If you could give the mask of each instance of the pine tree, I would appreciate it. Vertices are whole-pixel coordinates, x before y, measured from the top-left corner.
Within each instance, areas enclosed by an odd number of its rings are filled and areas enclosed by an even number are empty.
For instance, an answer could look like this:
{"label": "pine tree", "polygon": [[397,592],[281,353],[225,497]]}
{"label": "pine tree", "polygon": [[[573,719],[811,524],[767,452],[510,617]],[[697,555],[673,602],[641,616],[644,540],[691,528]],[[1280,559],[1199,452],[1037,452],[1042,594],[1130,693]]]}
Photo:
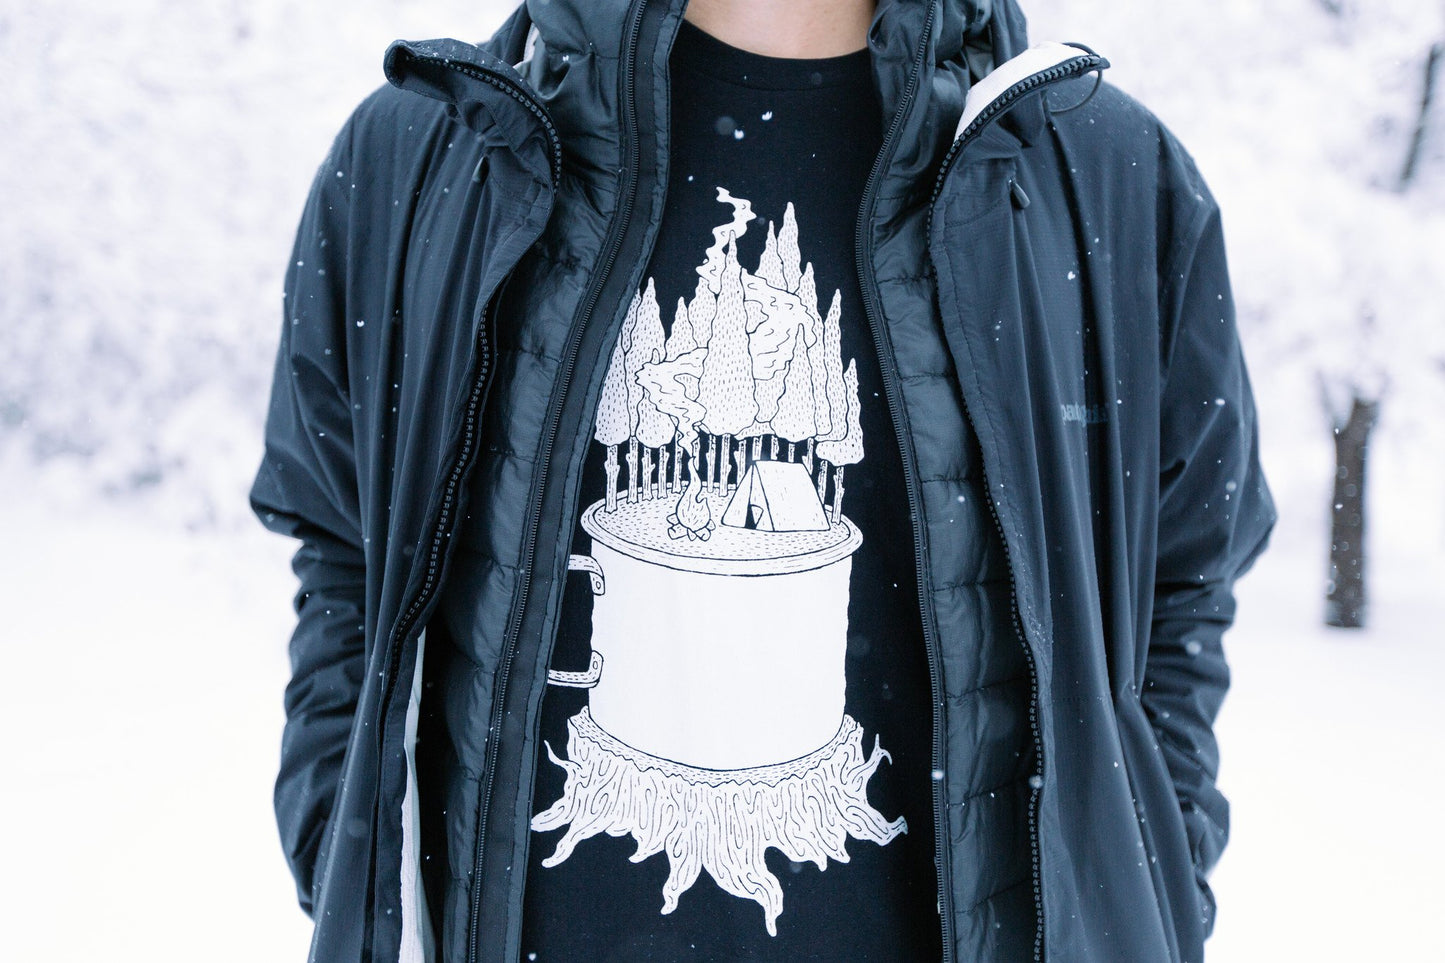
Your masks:
{"label": "pine tree", "polygon": [[812,262],[808,262],[803,271],[798,283],[797,295],[808,315],[810,323],[810,343],[819,337],[821,325],[821,319],[818,313],[817,291]]}
{"label": "pine tree", "polygon": [[666,339],[665,352],[665,360],[672,360],[698,346],[689,316],[686,300],[679,296],[675,310],[673,323]]}
{"label": "pine tree", "polygon": [[841,439],[821,441],[817,447],[817,454],[837,466],[858,463],[863,458],[863,445],[859,406],[856,361],[850,361],[844,375],[846,406],[846,432]]}
{"label": "pine tree", "polygon": [[717,309],[717,296],[712,292],[704,278],[700,277],[697,283],[693,298],[688,304],[688,316],[694,339],[699,346],[708,345],[711,339],[712,325]]}
{"label": "pine tree", "polygon": [[[654,450],[666,445],[674,436],[676,429],[675,421],[662,411],[651,396],[644,389],[642,398],[639,403],[637,437],[640,443]],[[661,350],[654,348],[652,361],[661,361]]]}
{"label": "pine tree", "polygon": [[847,433],[847,393],[841,356],[841,328],[840,324],[841,292],[835,290],[828,313],[823,322],[823,359],[826,371],[826,393],[832,421],[828,432],[820,431],[819,440],[839,440]]}
{"label": "pine tree", "polygon": [[625,356],[622,340],[619,336],[611,354],[595,419],[595,439],[607,447],[605,503],[607,512],[615,511],[619,468],[617,457],[617,446],[628,439],[632,430],[627,402]]}
{"label": "pine tree", "polygon": [[783,225],[778,235],[778,253],[782,264],[786,291],[797,293],[801,276],[801,257],[799,247],[799,230],[793,205],[790,201],[786,206]]}
{"label": "pine tree", "polygon": [[641,301],[641,292],[636,292],[630,303],[619,335],[619,343],[625,353],[631,350],[632,338]]}
{"label": "pine tree", "polygon": [[[666,358],[671,361],[695,349],[698,345],[685,300],[679,296],[675,313],[673,325],[666,342]],[[696,399],[698,391],[699,379],[690,375],[679,375],[679,381],[683,386],[689,398]]]}
{"label": "pine tree", "polygon": [[835,440],[826,440],[819,442],[816,449],[818,456],[836,465],[834,477],[834,491],[832,509],[832,515],[835,525],[841,513],[845,466],[859,462],[863,457],[863,445],[860,414],[856,360],[851,360],[844,374],[845,392],[847,414],[846,421],[847,429],[843,438]]}
{"label": "pine tree", "polygon": [[789,363],[784,382],[784,392],[779,402],[778,411],[772,422],[775,433],[789,442],[787,459],[792,461],[794,444],[813,436],[816,431],[813,379],[803,329],[800,323],[794,341],[792,358]]}
{"label": "pine tree", "polygon": [[767,237],[764,250],[760,258],[756,276],[778,290],[787,290],[787,284],[782,261],[779,255],[777,238],[773,223],[769,221]]}
{"label": "pine tree", "polygon": [[[815,312],[809,311],[808,316],[814,324],[815,330],[808,346],[808,352],[815,409],[815,428],[817,437],[827,437],[833,429],[833,421],[830,404],[828,379],[829,369],[826,338],[820,336],[816,328],[821,326],[817,321]],[[800,284],[811,284],[811,274],[805,274]],[[840,420],[843,413],[839,411]]]}
{"label": "pine tree", "polygon": [[[628,402],[635,415],[634,442],[650,448],[666,443],[673,433],[673,422],[660,411],[648,396],[637,375],[645,363],[661,361],[665,352],[665,339],[653,280],[649,279],[641,295],[635,315],[631,340],[626,355]],[[643,452],[636,456],[636,479],[630,479],[629,491],[632,498],[649,496],[653,456]]]}
{"label": "pine tree", "polygon": [[628,466],[628,501],[635,501],[636,497],[638,469],[637,441],[635,435],[638,423],[636,398],[633,387],[636,371],[632,356],[632,342],[641,300],[641,292],[637,292],[629,305],[618,340],[623,351],[624,387],[626,392],[629,429],[628,447],[625,459]]}
{"label": "pine tree", "polygon": [[[708,411],[702,425],[720,446],[725,435],[730,448],[732,435],[745,429],[754,422],[757,411],[754,390],[752,359],[749,349],[741,271],[737,261],[735,244],[729,242],[717,303],[717,310],[699,387],[698,402]],[[726,481],[726,473],[720,452],[711,459],[710,471],[715,490]]]}

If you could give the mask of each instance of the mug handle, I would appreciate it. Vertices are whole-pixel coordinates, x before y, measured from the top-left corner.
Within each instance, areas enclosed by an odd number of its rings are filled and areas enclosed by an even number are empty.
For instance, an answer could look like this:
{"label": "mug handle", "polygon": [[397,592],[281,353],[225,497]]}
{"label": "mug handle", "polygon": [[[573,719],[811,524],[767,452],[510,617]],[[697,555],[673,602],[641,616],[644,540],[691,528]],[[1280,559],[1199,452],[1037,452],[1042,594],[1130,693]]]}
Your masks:
{"label": "mug handle", "polygon": [[[580,672],[548,670],[548,683],[559,687],[580,688],[594,688],[600,679],[603,660],[599,652],[592,650],[587,670]],[[605,579],[599,563],[590,556],[573,554],[568,557],[568,571],[585,571],[589,577],[589,586],[595,597],[605,594]]]}
{"label": "mug handle", "polygon": [[605,594],[605,579],[600,564],[590,556],[573,554],[568,557],[568,571],[583,571],[589,574],[589,585],[594,596],[600,596]]}
{"label": "mug handle", "polygon": [[573,672],[554,670],[548,670],[548,684],[569,688],[592,688],[596,686],[600,679],[603,661],[602,655],[597,650],[592,650],[588,669],[584,672]]}

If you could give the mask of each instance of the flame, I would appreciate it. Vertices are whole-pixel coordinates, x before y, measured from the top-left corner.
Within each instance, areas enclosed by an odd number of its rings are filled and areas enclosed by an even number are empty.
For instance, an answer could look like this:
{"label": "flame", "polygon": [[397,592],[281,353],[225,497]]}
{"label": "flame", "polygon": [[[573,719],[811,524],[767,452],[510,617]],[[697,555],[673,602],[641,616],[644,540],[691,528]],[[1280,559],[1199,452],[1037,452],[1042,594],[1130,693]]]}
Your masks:
{"label": "flame", "polygon": [[711,509],[702,492],[702,484],[699,475],[695,472],[690,475],[686,488],[679,499],[674,513],[668,517],[670,537],[677,539],[685,536],[690,539],[708,540],[715,525],[712,518]]}

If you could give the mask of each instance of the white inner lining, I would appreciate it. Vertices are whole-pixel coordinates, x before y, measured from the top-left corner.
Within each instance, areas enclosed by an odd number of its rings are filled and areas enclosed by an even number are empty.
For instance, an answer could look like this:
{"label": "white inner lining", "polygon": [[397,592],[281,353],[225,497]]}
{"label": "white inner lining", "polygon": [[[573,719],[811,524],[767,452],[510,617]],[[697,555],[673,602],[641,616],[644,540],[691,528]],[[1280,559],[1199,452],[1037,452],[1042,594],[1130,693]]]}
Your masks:
{"label": "white inner lining", "polygon": [[974,119],[978,116],[995,100],[1015,84],[1034,74],[1058,65],[1076,57],[1086,56],[1085,52],[1076,47],[1053,41],[1046,41],[1038,44],[1002,64],[969,89],[963,113],[954,134],[955,141]]}
{"label": "white inner lining", "polygon": [[420,874],[419,857],[420,824],[415,759],[415,746],[421,695],[425,645],[425,629],[418,639],[415,665],[406,716],[404,741],[407,771],[402,818],[402,857],[400,873],[402,914],[402,930],[399,963],[431,963],[435,958],[435,946],[431,929],[429,912]]}

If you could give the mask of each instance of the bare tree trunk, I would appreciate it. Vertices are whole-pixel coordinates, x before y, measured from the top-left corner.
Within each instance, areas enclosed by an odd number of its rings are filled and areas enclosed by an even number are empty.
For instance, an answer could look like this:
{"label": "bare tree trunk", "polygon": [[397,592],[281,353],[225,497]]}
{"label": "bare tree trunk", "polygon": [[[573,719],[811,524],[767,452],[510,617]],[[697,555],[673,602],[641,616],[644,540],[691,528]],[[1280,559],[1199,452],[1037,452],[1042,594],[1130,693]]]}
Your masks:
{"label": "bare tree trunk", "polygon": [[606,461],[605,466],[606,478],[605,501],[606,511],[611,512],[615,511],[617,506],[617,479],[619,474],[618,453],[617,445],[608,445],[606,451]]}
{"label": "bare tree trunk", "polygon": [[1365,483],[1369,435],[1378,418],[1379,402],[1362,398],[1354,394],[1348,418],[1342,423],[1336,418],[1334,429],[1336,458],[1330,552],[1330,577],[1326,606],[1326,624],[1334,627],[1359,628],[1365,624],[1367,602],[1366,585],[1366,494]]}
{"label": "bare tree trunk", "polygon": [[628,466],[628,503],[635,503],[638,499],[639,465],[639,456],[637,438],[634,436],[629,439],[627,453],[625,459]]}
{"label": "bare tree trunk", "polygon": [[1409,188],[1415,176],[1429,126],[1435,89],[1445,58],[1445,43],[1436,43],[1431,48],[1426,61],[1421,101],[1416,124],[1399,181],[1398,188],[1402,192]]}

